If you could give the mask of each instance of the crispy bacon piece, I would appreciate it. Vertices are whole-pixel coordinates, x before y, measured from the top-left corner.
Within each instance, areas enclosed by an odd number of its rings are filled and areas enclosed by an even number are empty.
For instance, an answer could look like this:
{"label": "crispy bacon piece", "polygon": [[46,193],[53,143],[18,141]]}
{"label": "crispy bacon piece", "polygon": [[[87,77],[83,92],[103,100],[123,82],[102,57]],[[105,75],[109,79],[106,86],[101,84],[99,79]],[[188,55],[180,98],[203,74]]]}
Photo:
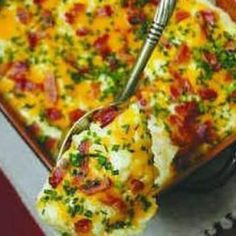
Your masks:
{"label": "crispy bacon piece", "polygon": [[39,32],[29,32],[27,36],[29,45],[31,50],[35,49],[35,48],[38,44],[42,36]]}
{"label": "crispy bacon piece", "polygon": [[211,27],[215,25],[216,19],[217,21],[216,15],[213,11],[207,10],[203,10],[198,12],[199,21],[201,28],[202,31],[205,36],[208,37],[210,36],[210,31]]}
{"label": "crispy bacon piece", "polygon": [[98,122],[100,123],[102,128],[106,126],[112,122],[116,117],[118,114],[118,108],[114,106],[110,106],[112,107],[105,108],[97,112],[93,115],[93,120]]}
{"label": "crispy bacon piece", "polygon": [[72,111],[69,113],[69,117],[72,124],[73,123],[75,122],[82,117],[85,113],[86,112],[80,109],[76,109]]}
{"label": "crispy bacon piece", "polygon": [[111,50],[108,43],[109,39],[109,35],[107,34],[105,34],[101,36],[96,39],[93,45],[100,55],[104,58],[108,56],[111,52]]}
{"label": "crispy bacon piece", "polygon": [[31,81],[30,81],[27,79],[22,77],[22,78],[15,81],[15,89],[22,92],[27,91],[33,91],[37,89],[38,88],[40,87],[35,83]]}
{"label": "crispy bacon piece", "polygon": [[49,139],[48,137],[44,143],[44,147],[45,146],[47,150],[51,151],[52,150],[56,147],[57,141],[55,138],[49,137]]}
{"label": "crispy bacon piece", "polygon": [[82,141],[79,146],[78,148],[79,152],[83,155],[88,154],[90,146],[90,142],[87,140],[83,141]]}
{"label": "crispy bacon piece", "polygon": [[191,122],[192,122],[196,119],[199,114],[199,109],[197,103],[194,101],[189,101],[191,102],[186,102],[182,104],[175,107],[175,110],[178,115],[182,117],[185,125],[191,124]]}
{"label": "crispy bacon piece", "polygon": [[22,80],[20,79],[25,78],[29,68],[27,62],[23,61],[17,61],[13,63],[12,63],[8,71],[8,76],[13,80],[17,81],[18,80]]}
{"label": "crispy bacon piece", "polygon": [[185,93],[189,93],[193,92],[193,90],[192,86],[190,82],[187,78],[183,78],[178,72],[171,71],[171,73],[174,79],[173,82],[170,87],[170,92],[173,99],[177,99],[178,98]]}
{"label": "crispy bacon piece", "polygon": [[71,10],[65,13],[65,18],[67,23],[71,24],[75,23],[76,17],[77,17],[79,13],[84,12],[85,8],[85,5],[81,3],[75,3],[71,9],[69,9]]}
{"label": "crispy bacon piece", "polygon": [[192,101],[193,102],[186,102],[175,107],[176,114],[172,114],[169,118],[170,125],[171,129],[171,135],[173,142],[177,144],[179,146],[185,151],[186,147],[190,149],[195,141],[195,139],[194,126],[196,122],[196,120],[199,114],[199,110],[197,105],[196,102]]}
{"label": "crispy bacon piece", "polygon": [[32,124],[28,126],[28,130],[35,136],[38,136],[40,133],[40,129],[39,125],[35,122],[33,123]]}
{"label": "crispy bacon piece", "polygon": [[80,190],[86,194],[88,195],[92,195],[97,193],[102,192],[110,188],[112,184],[111,180],[108,178],[101,181],[102,180],[91,180],[85,181],[87,182],[80,186]]}
{"label": "crispy bacon piece", "polygon": [[42,13],[42,23],[44,27],[49,28],[54,26],[55,25],[55,21],[52,13],[50,10],[44,10]]}
{"label": "crispy bacon piece", "polygon": [[56,167],[52,172],[49,178],[49,183],[54,189],[58,187],[58,186],[62,181],[65,175],[65,170],[60,167]]}
{"label": "crispy bacon piece", "polygon": [[87,28],[85,27],[81,27],[76,30],[76,35],[79,37],[87,36],[90,32],[91,31]]}
{"label": "crispy bacon piece", "polygon": [[209,10],[203,10],[199,12],[201,15],[204,21],[207,25],[214,25],[216,21],[216,16],[214,12]]}
{"label": "crispy bacon piece", "polygon": [[214,71],[218,71],[222,68],[221,67],[220,63],[219,63],[217,58],[215,54],[211,52],[204,52],[203,55],[203,60],[209,64]]}
{"label": "crispy bacon piece", "polygon": [[209,120],[206,121],[197,125],[195,129],[196,129],[196,131],[197,135],[201,142],[205,142],[210,143],[216,141],[218,138],[218,136],[213,128],[212,122]]}
{"label": "crispy bacon piece", "polygon": [[34,4],[38,5],[39,6],[40,6],[46,1],[44,0],[33,0]]}
{"label": "crispy bacon piece", "polygon": [[216,4],[227,12],[228,12],[230,16],[231,16],[234,21],[236,21],[236,0],[216,0]]}
{"label": "crispy bacon piece", "polygon": [[147,106],[148,102],[147,101],[144,97],[140,90],[139,89],[136,93],[137,101],[138,99],[139,104],[143,107]]}
{"label": "crispy bacon piece", "polygon": [[47,118],[51,121],[56,121],[62,118],[62,114],[60,110],[55,107],[50,108],[46,109],[46,114]]}
{"label": "crispy bacon piece", "polygon": [[17,10],[17,12],[16,12],[18,20],[23,24],[25,24],[25,25],[29,23],[31,18],[31,14],[30,13],[27,9],[22,7],[18,7]]}
{"label": "crispy bacon piece", "polygon": [[137,193],[143,190],[144,188],[145,187],[143,182],[137,179],[132,179],[131,182],[131,188],[132,192],[136,194]]}
{"label": "crispy bacon piece", "polygon": [[10,65],[5,68],[7,68],[5,73],[7,73],[7,76],[14,81],[15,81],[15,86],[16,90],[23,91],[32,91],[36,89],[41,89],[41,84],[37,84],[27,79],[27,74],[29,70],[29,67],[27,63],[23,61],[16,61],[16,62],[9,64]]}
{"label": "crispy bacon piece", "polygon": [[122,200],[122,198],[115,196],[109,193],[107,193],[101,200],[103,203],[109,206],[113,207],[119,211],[119,212],[124,213],[127,211],[127,207],[126,203]]}
{"label": "crispy bacon piece", "polygon": [[49,72],[48,72],[45,77],[44,84],[44,90],[46,98],[49,102],[55,104],[57,102],[58,98],[58,91],[55,75],[53,73]]}
{"label": "crispy bacon piece", "polygon": [[112,16],[114,12],[112,6],[107,4],[107,5],[104,6],[100,8],[96,11],[96,15],[99,17],[110,17]]}
{"label": "crispy bacon piece", "polygon": [[218,95],[216,91],[210,88],[200,88],[198,92],[200,96],[203,100],[214,100],[216,99]]}
{"label": "crispy bacon piece", "polygon": [[183,43],[179,48],[177,53],[176,60],[175,58],[176,63],[181,64],[183,64],[189,62],[189,61],[191,58],[191,51],[187,44],[185,43]]}
{"label": "crispy bacon piece", "polygon": [[87,219],[82,219],[78,221],[74,224],[74,225],[76,233],[78,233],[80,236],[81,232],[82,234],[86,234],[90,232],[91,232],[92,228],[92,224],[91,220]]}
{"label": "crispy bacon piece", "polygon": [[178,23],[190,17],[191,15],[188,11],[180,10],[176,12],[175,17],[176,22]]}

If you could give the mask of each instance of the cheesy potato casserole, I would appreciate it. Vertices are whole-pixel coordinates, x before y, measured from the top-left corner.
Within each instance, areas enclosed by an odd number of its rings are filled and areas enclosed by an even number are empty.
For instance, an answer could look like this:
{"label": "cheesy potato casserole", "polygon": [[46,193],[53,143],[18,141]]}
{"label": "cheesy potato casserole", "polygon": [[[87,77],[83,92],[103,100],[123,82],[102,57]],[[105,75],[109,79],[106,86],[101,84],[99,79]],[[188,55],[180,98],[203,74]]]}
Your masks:
{"label": "cheesy potato casserole", "polygon": [[[236,131],[236,25],[227,14],[206,0],[178,0],[174,13],[141,78],[137,91],[124,107],[110,107],[95,114],[90,127],[86,130],[74,136],[70,146],[56,165],[37,200],[37,208],[41,217],[64,235],[140,235],[148,222],[156,212],[158,207],[155,197],[158,193],[186,174],[189,170],[205,161],[207,153],[217,145]],[[89,110],[110,103],[121,94],[146,34],[159,0],[0,0],[0,94],[19,114],[24,121],[27,128],[37,139],[40,145],[55,158],[61,139],[70,126]]]}

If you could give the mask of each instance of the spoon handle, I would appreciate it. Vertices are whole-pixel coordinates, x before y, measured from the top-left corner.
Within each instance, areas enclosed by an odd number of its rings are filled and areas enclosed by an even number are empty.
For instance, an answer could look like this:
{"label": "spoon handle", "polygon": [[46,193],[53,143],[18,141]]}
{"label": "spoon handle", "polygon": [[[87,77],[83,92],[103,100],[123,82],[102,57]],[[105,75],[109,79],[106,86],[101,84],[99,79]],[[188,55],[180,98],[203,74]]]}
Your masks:
{"label": "spoon handle", "polygon": [[124,90],[120,97],[118,98],[118,102],[122,102],[126,100],[133,95],[134,92],[136,88],[140,77],[148,61],[163,32],[174,9],[176,0],[161,0],[160,5],[157,9],[151,26],[143,46],[141,51],[138,57],[137,61],[132,70],[130,77]]}

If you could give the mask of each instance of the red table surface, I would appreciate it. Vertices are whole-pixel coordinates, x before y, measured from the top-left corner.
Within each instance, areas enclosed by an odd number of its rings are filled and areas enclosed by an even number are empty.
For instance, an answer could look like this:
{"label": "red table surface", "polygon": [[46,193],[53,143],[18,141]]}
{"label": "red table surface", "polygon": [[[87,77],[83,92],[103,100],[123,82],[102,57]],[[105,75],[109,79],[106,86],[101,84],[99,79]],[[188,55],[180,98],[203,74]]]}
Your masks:
{"label": "red table surface", "polygon": [[29,213],[11,184],[3,174],[0,169],[0,235],[5,236],[44,236],[42,231],[34,220]]}

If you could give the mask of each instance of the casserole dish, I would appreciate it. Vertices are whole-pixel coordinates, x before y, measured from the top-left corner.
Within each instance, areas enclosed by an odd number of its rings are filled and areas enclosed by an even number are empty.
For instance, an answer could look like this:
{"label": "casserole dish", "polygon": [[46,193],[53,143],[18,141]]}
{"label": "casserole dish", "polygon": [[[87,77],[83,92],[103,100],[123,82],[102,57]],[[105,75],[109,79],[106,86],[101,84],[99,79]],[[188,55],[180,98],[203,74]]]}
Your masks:
{"label": "casserole dish", "polygon": [[[27,129],[36,136],[45,149],[56,155],[57,146],[69,126],[87,111],[101,104],[107,104],[118,95],[123,86],[143,37],[148,27],[149,15],[157,2],[153,1],[144,2],[136,1],[109,2],[91,1],[68,1],[58,2],[53,0],[47,1],[34,0],[21,3],[4,1],[1,7],[1,16],[0,23],[9,25],[0,32],[1,40],[1,77],[2,109],[27,141],[34,149],[49,168],[53,162],[45,157],[45,151],[33,142],[32,138],[22,126],[22,120],[26,123]],[[206,1],[192,1],[179,1],[177,8],[171,23],[145,71],[139,88],[134,99],[139,105],[148,117],[148,127],[153,138],[151,147],[154,157],[154,163],[166,173],[159,176],[160,191],[164,191],[172,185],[178,182],[192,171],[210,160],[222,150],[235,141],[235,83],[235,25],[226,14]],[[98,119],[108,121],[111,111]],[[18,117],[11,107],[18,111],[23,119],[13,118]],[[55,193],[50,189],[46,189],[43,193]],[[129,133],[129,126],[125,125],[125,131]],[[43,201],[48,200],[48,196],[42,196]],[[140,202],[148,203],[142,197]],[[127,224],[118,225],[126,228]],[[66,194],[68,189],[63,187]],[[41,213],[46,213],[44,208]],[[51,184],[53,188],[58,186]],[[91,214],[85,216],[90,218]],[[52,224],[56,223],[54,218]]]}

